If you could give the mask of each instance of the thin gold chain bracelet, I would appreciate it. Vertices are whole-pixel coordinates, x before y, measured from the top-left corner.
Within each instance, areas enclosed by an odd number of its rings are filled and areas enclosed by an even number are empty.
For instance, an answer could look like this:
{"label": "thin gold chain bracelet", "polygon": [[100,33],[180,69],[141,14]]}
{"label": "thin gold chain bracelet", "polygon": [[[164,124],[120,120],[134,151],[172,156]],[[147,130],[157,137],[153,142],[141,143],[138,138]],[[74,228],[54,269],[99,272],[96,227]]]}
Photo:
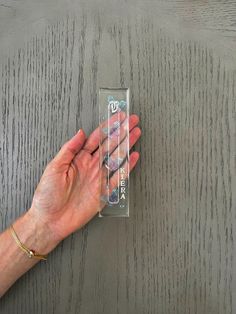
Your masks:
{"label": "thin gold chain bracelet", "polygon": [[13,225],[10,225],[9,229],[10,229],[11,234],[17,244],[21,250],[27,254],[29,258],[34,258],[40,260],[47,260],[47,255],[44,255],[36,253],[35,251],[28,248],[22,243],[16,233],[15,229],[14,229]]}

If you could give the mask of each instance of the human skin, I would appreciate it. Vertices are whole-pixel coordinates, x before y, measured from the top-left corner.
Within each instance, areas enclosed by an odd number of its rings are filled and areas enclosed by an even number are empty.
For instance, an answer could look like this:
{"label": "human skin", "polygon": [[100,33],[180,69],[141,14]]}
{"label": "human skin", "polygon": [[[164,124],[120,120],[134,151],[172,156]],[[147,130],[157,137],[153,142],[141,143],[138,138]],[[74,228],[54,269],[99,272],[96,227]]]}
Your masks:
{"label": "human skin", "polygon": [[[82,128],[67,142],[62,147],[55,157],[50,161],[45,170],[35,191],[31,206],[26,212],[13,223],[14,228],[21,242],[38,253],[45,254],[49,253],[64,239],[72,233],[88,223],[105,205],[101,200],[101,194],[110,194],[117,184],[117,177],[119,169],[115,172],[110,180],[110,191],[105,190],[105,183],[103,174],[104,168],[99,168],[99,128],[96,128],[88,138]],[[25,252],[21,251],[14,240],[8,229],[0,234],[0,272],[1,276],[0,283],[0,298],[12,286],[15,281],[36,264],[38,260],[28,257]],[[141,134],[140,128],[138,127],[139,119],[137,115],[132,115],[127,117],[123,113],[114,116],[108,121],[104,122],[104,127],[112,125],[118,121],[120,122],[120,140],[125,133],[124,124],[125,119],[129,119],[129,147],[132,148],[139,138]],[[139,158],[139,153],[134,151],[129,155],[129,165],[126,160],[124,167],[130,171],[134,168]],[[117,136],[111,136],[109,140],[111,144],[112,150],[108,153],[116,157],[117,147],[122,144],[117,141]],[[104,143],[106,143],[106,135],[104,135]]]}

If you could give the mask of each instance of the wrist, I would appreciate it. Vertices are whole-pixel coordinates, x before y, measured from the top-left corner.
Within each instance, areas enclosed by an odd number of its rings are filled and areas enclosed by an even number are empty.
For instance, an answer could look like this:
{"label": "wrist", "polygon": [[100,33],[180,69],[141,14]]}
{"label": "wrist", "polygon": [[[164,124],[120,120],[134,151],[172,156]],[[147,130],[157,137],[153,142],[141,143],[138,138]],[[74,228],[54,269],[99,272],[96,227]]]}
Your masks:
{"label": "wrist", "polygon": [[39,254],[47,255],[49,253],[56,247],[59,242],[55,241],[47,224],[43,223],[41,220],[36,218],[29,209],[27,212],[17,219],[13,225],[18,237],[23,244],[30,249],[33,250]]}

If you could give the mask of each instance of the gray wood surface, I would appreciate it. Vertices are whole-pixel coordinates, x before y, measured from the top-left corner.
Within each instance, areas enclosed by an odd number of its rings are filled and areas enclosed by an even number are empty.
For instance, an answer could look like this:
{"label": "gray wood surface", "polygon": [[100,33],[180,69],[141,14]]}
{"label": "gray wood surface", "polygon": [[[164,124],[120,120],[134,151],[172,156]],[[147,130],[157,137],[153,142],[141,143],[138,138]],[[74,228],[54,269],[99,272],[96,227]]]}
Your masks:
{"label": "gray wood surface", "polygon": [[17,282],[0,302],[0,314],[56,313],[107,314],[159,313],[164,314],[225,314],[236,313],[235,216],[235,133],[236,70],[236,5],[235,1],[97,1],[26,1],[0,0],[0,231],[30,206],[33,193],[45,166],[65,141],[82,126],[88,134],[98,123],[97,91],[100,86],[131,87],[131,111],[140,115],[142,138],[135,148],[141,152],[141,159],[131,179],[130,219],[96,218],[84,228],[65,240],[50,256],[47,263],[40,263]]}

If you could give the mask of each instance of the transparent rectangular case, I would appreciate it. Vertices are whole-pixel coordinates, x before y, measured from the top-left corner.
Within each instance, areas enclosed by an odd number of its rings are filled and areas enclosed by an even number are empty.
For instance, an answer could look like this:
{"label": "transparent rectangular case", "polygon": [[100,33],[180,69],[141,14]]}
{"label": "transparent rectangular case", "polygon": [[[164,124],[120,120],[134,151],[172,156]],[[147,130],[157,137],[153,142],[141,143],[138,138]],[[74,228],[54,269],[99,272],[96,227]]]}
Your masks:
{"label": "transparent rectangular case", "polygon": [[105,217],[109,216],[114,217],[129,217],[129,88],[99,88],[99,129],[100,133],[99,148],[99,153],[100,159],[99,163],[100,169],[100,177],[101,197],[99,217]]}

